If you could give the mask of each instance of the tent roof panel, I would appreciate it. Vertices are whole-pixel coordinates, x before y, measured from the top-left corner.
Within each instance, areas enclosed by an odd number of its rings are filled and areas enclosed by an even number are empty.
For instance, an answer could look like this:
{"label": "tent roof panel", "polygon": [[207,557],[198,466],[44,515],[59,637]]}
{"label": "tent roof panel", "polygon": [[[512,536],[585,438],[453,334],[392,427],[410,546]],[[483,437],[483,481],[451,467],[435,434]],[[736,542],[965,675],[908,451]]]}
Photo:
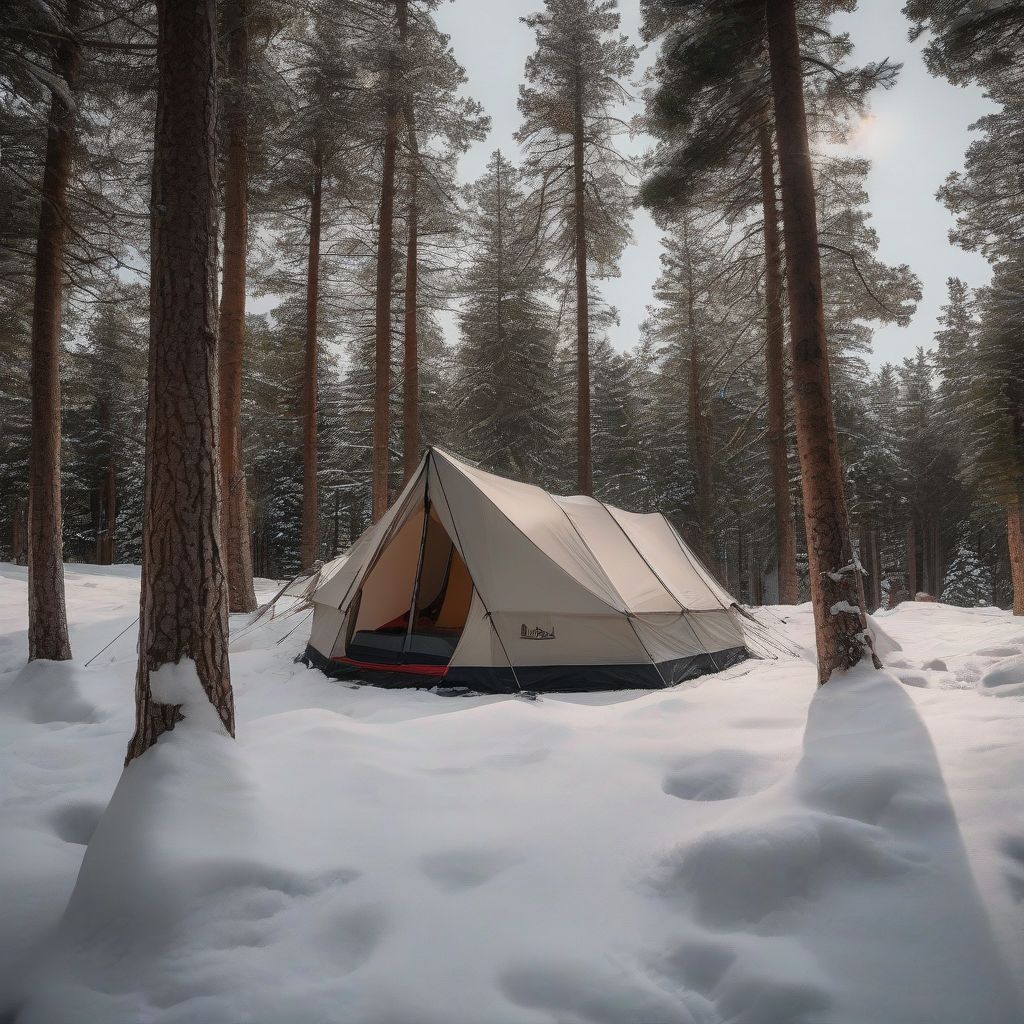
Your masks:
{"label": "tent roof panel", "polygon": [[588,547],[599,561],[627,608],[633,613],[678,612],[681,606],[647,564],[608,510],[601,502],[586,496],[555,496],[554,500],[570,520]]}
{"label": "tent roof panel", "polygon": [[696,567],[695,561],[688,558],[675,532],[665,517],[659,513],[646,514],[632,513],[608,506],[608,510],[647,563],[685,610],[696,611],[726,608],[732,602],[727,594],[725,603]]}
{"label": "tent roof panel", "polygon": [[[490,553],[489,558],[501,554],[500,543],[512,544],[509,531],[516,533],[541,552],[575,583],[612,609],[625,613],[627,607],[602,565],[550,494],[537,487],[505,479],[475,468],[435,449],[436,461],[442,486],[452,503],[452,495],[447,493],[459,478],[467,482],[469,488],[459,488],[459,500],[467,510],[473,506],[474,514],[470,522],[477,526],[485,516],[498,548]],[[509,552],[501,561],[500,572],[512,575],[522,572]],[[494,511],[489,512],[472,496],[473,492],[483,497],[504,520],[504,529]],[[463,551],[463,556],[475,577],[477,558],[471,558]],[[494,587],[484,587],[482,591],[490,606]],[[460,533],[468,531],[460,518],[455,527]],[[544,585],[538,577],[532,584],[535,590]]]}

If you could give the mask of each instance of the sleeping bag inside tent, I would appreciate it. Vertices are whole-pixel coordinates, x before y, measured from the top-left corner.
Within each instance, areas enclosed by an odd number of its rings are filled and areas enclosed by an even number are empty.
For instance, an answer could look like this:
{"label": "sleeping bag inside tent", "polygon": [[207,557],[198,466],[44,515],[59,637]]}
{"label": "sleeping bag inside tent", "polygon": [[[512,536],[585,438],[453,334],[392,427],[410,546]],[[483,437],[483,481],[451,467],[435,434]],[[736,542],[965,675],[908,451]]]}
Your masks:
{"label": "sleeping bag inside tent", "polygon": [[314,615],[306,660],[332,676],[355,678],[382,685],[463,687],[484,692],[577,691],[662,687],[727,667],[747,657],[738,605],[703,566],[664,515],[629,513],[585,496],[562,497],[482,471],[438,449],[431,449],[390,510],[361,536],[345,557],[323,567],[313,595]]}

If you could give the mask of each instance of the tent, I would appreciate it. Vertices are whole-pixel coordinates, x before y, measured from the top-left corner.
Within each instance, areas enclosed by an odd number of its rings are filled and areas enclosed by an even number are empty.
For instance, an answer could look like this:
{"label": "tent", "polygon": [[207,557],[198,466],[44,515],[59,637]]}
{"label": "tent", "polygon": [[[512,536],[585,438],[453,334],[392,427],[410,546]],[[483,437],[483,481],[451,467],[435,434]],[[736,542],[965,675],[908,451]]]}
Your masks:
{"label": "tent", "polygon": [[359,538],[345,557],[322,567],[312,597],[315,611],[306,660],[333,676],[365,679],[383,685],[464,687],[484,692],[577,691],[662,687],[730,666],[748,656],[738,605],[705,568],[663,515],[629,513],[589,497],[552,495],[539,488],[492,475],[435,448],[430,450],[389,511]]}

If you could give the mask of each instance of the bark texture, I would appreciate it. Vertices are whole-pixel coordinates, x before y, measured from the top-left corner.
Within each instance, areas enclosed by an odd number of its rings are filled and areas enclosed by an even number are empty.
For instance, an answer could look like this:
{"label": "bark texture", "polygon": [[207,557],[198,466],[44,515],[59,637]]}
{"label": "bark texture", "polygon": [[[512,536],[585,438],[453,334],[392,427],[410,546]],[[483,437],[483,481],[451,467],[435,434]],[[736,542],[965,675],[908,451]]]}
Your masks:
{"label": "bark texture", "polygon": [[228,127],[228,142],[224,173],[224,241],[219,333],[220,412],[224,550],[229,586],[229,603],[231,611],[250,612],[257,608],[253,580],[246,480],[242,459],[241,420],[242,368],[245,338],[246,286],[248,231],[248,117],[245,93],[248,77],[248,32],[249,0],[227,0],[223,9],[228,58],[227,69],[233,85],[225,111]]}
{"label": "bark texture", "polygon": [[795,0],[766,0],[766,11],[779,161],[790,317],[796,424],[801,467],[812,601],[816,631],[819,684],[826,683],[834,671],[852,667],[867,655],[879,666],[867,628],[862,599],[862,582],[853,562],[843,476],[833,409],[823,307],[815,198],[803,90]]}
{"label": "bark texture", "polygon": [[27,502],[23,497],[17,497],[14,502],[14,509],[12,523],[12,548],[14,564],[19,565],[27,563]]}
{"label": "bark texture", "polygon": [[787,452],[785,389],[783,286],[781,241],[779,235],[773,148],[770,123],[766,116],[760,127],[760,160],[766,270],[765,285],[766,319],[766,381],[768,445],[774,504],[778,597],[779,604],[796,604],[800,600],[796,564],[796,541]]}
{"label": "bark texture", "polygon": [[318,464],[318,345],[319,283],[322,207],[323,153],[318,143],[313,155],[313,177],[310,200],[310,216],[306,295],[306,329],[303,382],[303,505],[300,556],[303,569],[310,568],[319,557],[319,499],[317,470]]}
{"label": "bark texture", "polygon": [[417,298],[418,282],[418,154],[413,113],[410,107],[406,114],[411,156],[413,163],[410,176],[410,201],[408,211],[408,226],[404,308],[403,392],[403,483],[408,482],[418,468],[420,443],[419,429],[418,324]]}
{"label": "bark texture", "polygon": [[1024,615],[1024,505],[1019,494],[1007,505],[1007,531],[1013,595],[1013,615],[1018,616]]}
{"label": "bark texture", "polygon": [[[378,235],[375,316],[375,374],[372,475],[372,508],[374,521],[379,520],[387,510],[389,502],[390,450],[391,308],[394,258],[393,243],[393,225],[396,159],[402,106],[399,91],[399,69],[394,59],[389,72],[389,82],[385,114],[385,130]],[[407,0],[395,0],[399,48],[404,45],[407,31]]]}
{"label": "bark texture", "polygon": [[[65,605],[60,468],[61,442],[61,399],[59,371],[67,213],[66,193],[71,174],[74,142],[74,110],[54,91],[49,112],[36,257],[31,339],[31,443],[29,463],[28,584],[28,627],[29,659],[69,660],[71,656]],[[74,37],[80,17],[80,0],[70,0],[66,12],[68,35],[57,41],[54,71],[74,93],[80,64],[80,48]]]}
{"label": "bark texture", "polygon": [[229,670],[227,585],[221,553],[216,280],[217,208],[216,119],[216,0],[160,0],[157,57],[159,78],[153,164],[149,380],[139,666],[136,688],[136,731],[128,749],[127,762],[143,753],[182,717],[181,706],[158,702],[151,690],[151,674],[165,665],[192,660],[202,687],[229,735],[234,733],[234,712]]}
{"label": "bark texture", "polygon": [[906,573],[907,600],[914,601],[918,591],[917,550],[917,540],[915,523],[911,521],[907,528],[906,535],[906,555],[905,559]]}
{"label": "bark texture", "polygon": [[574,218],[577,351],[577,490],[580,495],[593,495],[593,478],[591,424],[589,329],[589,297],[587,263],[586,209],[584,127],[582,103],[581,73],[577,73],[577,80],[574,106],[573,129]]}
{"label": "bark texture", "polygon": [[714,488],[712,446],[712,417],[705,407],[703,399],[702,378],[704,372],[701,339],[696,320],[695,280],[691,258],[689,224],[684,221],[683,234],[687,288],[687,329],[689,348],[687,391],[688,395],[688,432],[695,498],[694,506],[695,518],[688,540],[698,555],[717,577],[721,579],[721,569],[713,555],[711,537],[714,503]]}

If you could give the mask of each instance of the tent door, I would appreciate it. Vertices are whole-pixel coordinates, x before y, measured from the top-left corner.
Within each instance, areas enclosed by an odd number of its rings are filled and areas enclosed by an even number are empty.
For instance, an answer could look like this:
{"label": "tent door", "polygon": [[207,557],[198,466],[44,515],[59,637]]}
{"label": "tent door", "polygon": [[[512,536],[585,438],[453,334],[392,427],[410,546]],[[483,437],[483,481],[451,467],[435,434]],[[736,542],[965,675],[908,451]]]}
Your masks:
{"label": "tent door", "polygon": [[[466,567],[441,523],[427,503],[420,534],[410,596],[405,611],[384,623],[361,621],[347,645],[346,654],[348,660],[397,668],[403,666],[412,672],[417,667],[444,667],[448,665],[460,639],[468,615],[472,592],[472,582]],[[412,556],[406,563],[412,571]]]}

